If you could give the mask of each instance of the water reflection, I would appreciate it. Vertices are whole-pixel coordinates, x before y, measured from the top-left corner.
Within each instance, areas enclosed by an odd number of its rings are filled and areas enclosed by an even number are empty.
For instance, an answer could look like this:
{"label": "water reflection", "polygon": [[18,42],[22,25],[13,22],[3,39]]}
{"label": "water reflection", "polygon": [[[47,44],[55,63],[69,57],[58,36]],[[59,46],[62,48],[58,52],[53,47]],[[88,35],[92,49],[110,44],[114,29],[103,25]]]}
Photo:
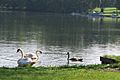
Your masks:
{"label": "water reflection", "polygon": [[0,65],[1,66],[17,66],[16,61],[16,60],[20,58],[20,54],[16,54],[16,52],[17,48],[21,48],[25,50],[23,51],[30,52],[34,52],[38,49],[42,50],[44,54],[43,53],[40,57],[40,62],[36,64],[37,66],[42,65],[42,66],[59,65],[63,65],[67,64],[67,57],[66,52],[70,52],[72,57],[76,56],[77,57],[81,57],[84,59],[82,63],[75,63],[69,62],[72,64],[96,64],[100,63],[99,58],[100,55],[107,54],[118,54],[119,52],[119,39],[120,41],[119,34],[119,30],[120,32],[119,26],[119,22],[120,20],[115,18],[92,18],[77,16],[73,16],[65,14],[44,14],[32,12],[3,12],[1,13],[0,14],[0,50],[0,61],[3,61]]}

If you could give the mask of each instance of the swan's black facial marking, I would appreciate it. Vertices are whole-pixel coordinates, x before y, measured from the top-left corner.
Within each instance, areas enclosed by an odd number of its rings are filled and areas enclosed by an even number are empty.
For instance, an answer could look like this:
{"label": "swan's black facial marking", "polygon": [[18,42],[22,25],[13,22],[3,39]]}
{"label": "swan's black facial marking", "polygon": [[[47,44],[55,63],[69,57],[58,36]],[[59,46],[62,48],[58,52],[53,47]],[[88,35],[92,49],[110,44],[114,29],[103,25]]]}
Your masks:
{"label": "swan's black facial marking", "polygon": [[21,51],[19,50],[21,49],[17,49],[17,52]]}
{"label": "swan's black facial marking", "polygon": [[37,49],[36,53],[41,53],[42,55],[42,51],[38,50]]}
{"label": "swan's black facial marking", "polygon": [[38,59],[36,58],[30,58],[33,60]]}
{"label": "swan's black facial marking", "polygon": [[41,53],[42,53],[42,51],[38,51]]}

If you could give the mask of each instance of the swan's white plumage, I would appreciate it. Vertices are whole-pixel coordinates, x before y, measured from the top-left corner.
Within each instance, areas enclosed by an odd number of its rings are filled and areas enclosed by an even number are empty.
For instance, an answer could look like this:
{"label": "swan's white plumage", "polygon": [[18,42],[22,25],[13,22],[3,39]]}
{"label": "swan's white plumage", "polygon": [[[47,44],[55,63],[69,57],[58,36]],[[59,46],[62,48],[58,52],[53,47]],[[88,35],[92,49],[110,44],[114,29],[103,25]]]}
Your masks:
{"label": "swan's white plumage", "polygon": [[19,66],[23,66],[32,65],[36,63],[38,61],[39,57],[38,56],[38,52],[41,53],[43,52],[37,50],[36,53],[25,53],[20,49],[18,49],[17,52],[19,52],[20,51],[22,55],[22,57],[17,61],[18,65]]}
{"label": "swan's white plumage", "polygon": [[27,53],[26,52],[25,57],[31,58],[32,60],[32,62],[36,63],[37,62],[39,58],[38,54],[43,52],[40,51],[38,50],[34,53]]}
{"label": "swan's white plumage", "polygon": [[19,67],[20,66],[24,66],[31,65],[32,60],[29,58],[22,58],[17,61]]}

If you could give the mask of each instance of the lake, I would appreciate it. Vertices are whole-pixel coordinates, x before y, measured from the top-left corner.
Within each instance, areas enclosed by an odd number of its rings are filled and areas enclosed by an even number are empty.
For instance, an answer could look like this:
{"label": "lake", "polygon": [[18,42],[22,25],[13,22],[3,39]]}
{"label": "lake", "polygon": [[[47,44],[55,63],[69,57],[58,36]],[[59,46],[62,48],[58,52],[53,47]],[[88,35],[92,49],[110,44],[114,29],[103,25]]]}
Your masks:
{"label": "lake", "polygon": [[101,64],[100,60],[100,56],[108,54],[115,55],[120,55],[120,19],[114,18],[95,18],[91,17],[79,16],[67,14],[52,14],[48,13],[30,12],[12,12],[8,11],[10,12],[0,12],[0,62],[0,67],[4,66],[7,67],[16,67],[17,65],[17,60],[21,58],[21,54],[20,53],[16,53],[17,49],[20,48],[25,52],[30,52],[35,53],[36,50],[40,50],[44,53],[43,54],[39,54],[39,61],[33,66],[54,66],[67,65],[67,57],[66,53],[70,51],[70,57],[75,57],[84,59],[83,60],[83,62],[71,62],[71,60],[69,65],[82,65],[97,64]]}

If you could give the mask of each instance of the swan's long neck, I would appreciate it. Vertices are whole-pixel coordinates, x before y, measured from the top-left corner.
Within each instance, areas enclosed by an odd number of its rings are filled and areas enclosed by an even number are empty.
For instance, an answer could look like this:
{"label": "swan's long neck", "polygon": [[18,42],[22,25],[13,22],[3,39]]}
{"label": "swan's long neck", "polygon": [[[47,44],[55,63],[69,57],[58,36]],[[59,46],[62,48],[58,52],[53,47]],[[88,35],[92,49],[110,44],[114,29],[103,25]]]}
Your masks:
{"label": "swan's long neck", "polygon": [[67,59],[69,65],[69,59],[70,55],[68,51],[67,53],[68,56]]}
{"label": "swan's long neck", "polygon": [[38,53],[43,53],[41,51],[37,50],[36,53],[36,55],[39,59]]}
{"label": "swan's long neck", "polygon": [[24,54],[22,50],[20,49],[16,52],[20,52],[22,56],[20,57],[23,58],[24,58]]}
{"label": "swan's long neck", "polygon": [[22,58],[24,58],[24,53],[21,51],[20,51],[22,55],[21,59]]}
{"label": "swan's long neck", "polygon": [[68,57],[67,59],[69,60],[70,55],[68,51],[67,53]]}

